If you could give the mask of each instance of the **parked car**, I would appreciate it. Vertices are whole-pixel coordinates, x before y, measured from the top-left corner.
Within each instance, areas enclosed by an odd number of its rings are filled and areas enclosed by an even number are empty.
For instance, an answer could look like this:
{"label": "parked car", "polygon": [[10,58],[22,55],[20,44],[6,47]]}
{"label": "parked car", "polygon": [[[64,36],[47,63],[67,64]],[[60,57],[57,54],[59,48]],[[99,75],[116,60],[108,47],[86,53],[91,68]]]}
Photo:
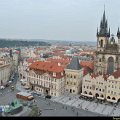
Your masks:
{"label": "parked car", "polygon": [[8,83],[12,83],[12,81],[8,81]]}
{"label": "parked car", "polygon": [[9,87],[10,85],[8,82],[5,86],[5,87]]}
{"label": "parked car", "polygon": [[14,86],[11,86],[11,90],[14,90]]}
{"label": "parked car", "polygon": [[5,89],[5,87],[4,86],[0,86],[0,89]]}
{"label": "parked car", "polygon": [[46,95],[45,98],[51,99],[51,96],[50,95]]}

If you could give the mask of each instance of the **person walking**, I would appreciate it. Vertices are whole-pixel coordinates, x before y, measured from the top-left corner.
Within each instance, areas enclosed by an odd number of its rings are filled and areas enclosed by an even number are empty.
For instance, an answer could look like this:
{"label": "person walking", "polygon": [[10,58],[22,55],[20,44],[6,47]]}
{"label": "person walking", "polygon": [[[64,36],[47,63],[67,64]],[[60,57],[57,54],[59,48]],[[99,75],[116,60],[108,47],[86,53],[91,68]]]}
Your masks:
{"label": "person walking", "polygon": [[78,112],[76,114],[78,117]]}

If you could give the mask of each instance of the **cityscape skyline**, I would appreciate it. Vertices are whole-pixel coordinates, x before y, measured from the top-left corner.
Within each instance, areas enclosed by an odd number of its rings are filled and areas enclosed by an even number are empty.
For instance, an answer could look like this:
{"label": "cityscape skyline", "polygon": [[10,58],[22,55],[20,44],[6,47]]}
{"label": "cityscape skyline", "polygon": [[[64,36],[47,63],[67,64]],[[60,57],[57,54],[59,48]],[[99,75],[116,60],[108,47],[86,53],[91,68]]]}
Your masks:
{"label": "cityscape skyline", "polygon": [[[113,33],[116,37],[118,27],[120,26],[119,7],[120,3],[118,0],[114,2],[113,0],[94,0],[90,1],[86,0],[85,1],[81,0],[68,0],[70,1],[63,0],[59,1],[51,0],[52,1],[44,0],[35,0],[37,1],[29,0],[22,1],[16,0],[9,1],[7,0],[2,1],[2,0],[0,2],[0,10],[1,18],[0,27],[1,25],[0,34],[1,32],[0,38],[24,39],[41,39],[54,40],[58,40],[87,41],[96,41],[96,37],[97,27],[99,28],[99,21],[101,20],[104,10],[104,4],[105,6],[106,16],[108,21],[108,25],[111,29],[111,34]],[[90,14],[87,13],[90,12]]]}

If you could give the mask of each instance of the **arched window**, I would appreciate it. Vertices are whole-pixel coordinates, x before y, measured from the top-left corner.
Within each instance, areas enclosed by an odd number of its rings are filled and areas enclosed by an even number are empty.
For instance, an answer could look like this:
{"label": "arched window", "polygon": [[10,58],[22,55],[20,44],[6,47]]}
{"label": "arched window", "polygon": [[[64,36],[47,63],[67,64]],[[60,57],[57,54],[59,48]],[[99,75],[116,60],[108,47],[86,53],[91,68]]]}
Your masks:
{"label": "arched window", "polygon": [[108,59],[107,68],[107,72],[108,74],[112,74],[114,70],[114,61],[113,57],[109,57]]}
{"label": "arched window", "polygon": [[96,92],[95,97],[99,97],[99,94],[97,93]]}
{"label": "arched window", "polygon": [[89,95],[92,95],[91,91],[90,93],[89,91]]}
{"label": "arched window", "polygon": [[100,47],[103,47],[103,40],[101,39],[100,43]]}
{"label": "arched window", "polygon": [[110,99],[110,96],[108,96],[107,99]]}
{"label": "arched window", "polygon": [[112,99],[112,100],[116,100],[114,96]]}
{"label": "arched window", "polygon": [[100,97],[104,97],[102,93]]}

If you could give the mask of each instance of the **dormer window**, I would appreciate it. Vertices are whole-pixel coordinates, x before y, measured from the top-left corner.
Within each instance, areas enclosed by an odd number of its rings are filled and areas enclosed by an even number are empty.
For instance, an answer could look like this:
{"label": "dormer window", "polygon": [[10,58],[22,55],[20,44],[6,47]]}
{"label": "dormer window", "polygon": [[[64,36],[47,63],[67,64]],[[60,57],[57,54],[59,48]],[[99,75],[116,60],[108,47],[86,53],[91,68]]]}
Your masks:
{"label": "dormer window", "polygon": [[56,77],[56,73],[54,71],[53,73],[53,77]]}
{"label": "dormer window", "polygon": [[61,72],[61,76],[63,76],[63,72]]}

